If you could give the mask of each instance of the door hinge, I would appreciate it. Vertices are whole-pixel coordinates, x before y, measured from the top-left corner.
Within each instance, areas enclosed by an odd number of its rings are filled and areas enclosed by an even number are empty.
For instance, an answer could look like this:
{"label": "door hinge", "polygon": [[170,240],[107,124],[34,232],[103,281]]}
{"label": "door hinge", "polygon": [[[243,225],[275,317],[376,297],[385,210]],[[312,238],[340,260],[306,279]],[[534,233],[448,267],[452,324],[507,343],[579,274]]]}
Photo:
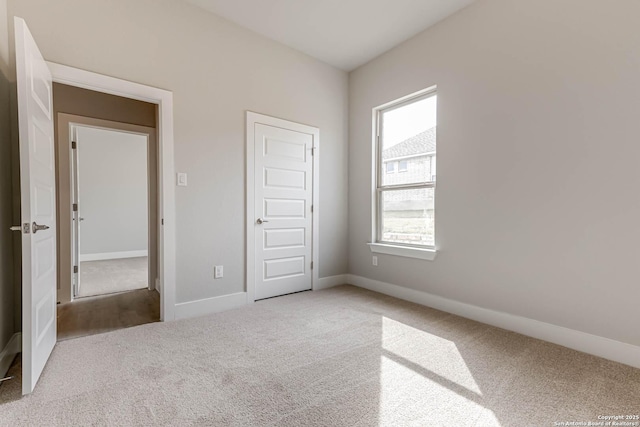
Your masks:
{"label": "door hinge", "polygon": [[76,149],[77,148],[77,144],[76,141],[72,141],[71,143],[71,147],[72,149]]}
{"label": "door hinge", "polygon": [[161,225],[164,225],[164,218],[162,218],[161,221]]}
{"label": "door hinge", "polygon": [[73,269],[73,273],[78,273],[78,266],[74,266]]}
{"label": "door hinge", "polygon": [[311,206],[311,213],[315,212],[314,211],[314,208],[312,204]]}
{"label": "door hinge", "polygon": [[310,267],[312,270],[314,266],[314,264],[312,260]]}
{"label": "door hinge", "polygon": [[78,205],[77,203],[73,203],[72,208],[73,211],[76,212],[78,211]]}
{"label": "door hinge", "polygon": [[313,157],[315,154],[316,147],[312,147],[311,149],[311,153]]}

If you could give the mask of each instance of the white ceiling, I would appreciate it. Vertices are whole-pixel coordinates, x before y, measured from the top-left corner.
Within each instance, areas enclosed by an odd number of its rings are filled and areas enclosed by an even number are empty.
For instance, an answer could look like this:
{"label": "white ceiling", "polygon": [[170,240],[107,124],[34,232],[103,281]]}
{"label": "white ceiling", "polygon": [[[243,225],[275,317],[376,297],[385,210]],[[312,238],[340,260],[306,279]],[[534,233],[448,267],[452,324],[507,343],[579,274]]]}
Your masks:
{"label": "white ceiling", "polygon": [[476,0],[185,0],[195,5],[224,17],[240,25],[337,67],[349,71],[356,68],[468,5]]}

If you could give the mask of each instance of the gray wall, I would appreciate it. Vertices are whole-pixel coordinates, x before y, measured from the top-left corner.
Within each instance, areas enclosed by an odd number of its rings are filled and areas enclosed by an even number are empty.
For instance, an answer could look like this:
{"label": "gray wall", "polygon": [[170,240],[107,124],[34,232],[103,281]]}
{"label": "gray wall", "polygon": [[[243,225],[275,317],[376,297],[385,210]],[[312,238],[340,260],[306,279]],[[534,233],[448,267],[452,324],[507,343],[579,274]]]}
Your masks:
{"label": "gray wall", "polygon": [[138,251],[146,251],[148,246],[147,136],[81,126],[77,130],[77,151],[79,159],[79,215],[84,218],[80,226],[80,261],[83,255]]}
{"label": "gray wall", "polygon": [[10,61],[9,60],[10,56],[9,41],[9,29],[7,4],[7,0],[0,0],[0,69],[7,79],[9,74]]}
{"label": "gray wall", "polygon": [[17,94],[15,80],[15,72],[12,68],[13,64],[9,42],[10,37],[5,37],[10,30],[9,20],[6,0],[0,0],[0,181],[0,263],[0,350],[5,348],[8,338],[14,333],[21,332],[21,233],[9,232],[9,226],[20,224],[20,195],[18,129],[17,104]]}
{"label": "gray wall", "polygon": [[[640,199],[638,192],[640,181],[640,42],[637,19],[640,14],[640,2],[633,0],[606,2],[598,0],[538,0],[534,1],[481,0],[350,74],[349,226],[350,273],[427,292],[482,307],[510,313],[640,346],[639,324]],[[374,268],[366,242],[370,241],[372,108],[437,83],[438,87],[438,182],[436,192],[436,238],[440,253],[434,262],[378,254],[379,266]]]}
{"label": "gray wall", "polygon": [[[15,89],[9,76],[9,66],[8,39],[6,12],[6,0],[0,0],[0,352],[4,349],[12,335],[16,332],[14,302],[15,304],[13,266],[13,237],[9,227],[13,225],[12,194],[12,172],[11,107],[11,91]],[[5,372],[0,372],[1,377]]]}
{"label": "gray wall", "polygon": [[[320,127],[321,132],[320,167],[320,277],[347,273],[347,115],[348,77],[346,73],[279,44],[188,4],[170,0],[99,0],[88,2],[81,0],[9,0],[9,14],[20,16],[26,20],[46,59],[84,69],[170,90],[174,93],[175,147],[176,171],[189,173],[189,186],[176,188],[177,248],[177,303],[243,291],[245,287],[245,109]],[[224,279],[213,281],[213,265],[225,265]]]}
{"label": "gray wall", "polygon": [[54,113],[57,118],[59,113],[65,113],[106,120],[155,128],[156,124],[157,108],[155,104],[145,102],[94,91],[58,83],[53,83],[53,103]]}

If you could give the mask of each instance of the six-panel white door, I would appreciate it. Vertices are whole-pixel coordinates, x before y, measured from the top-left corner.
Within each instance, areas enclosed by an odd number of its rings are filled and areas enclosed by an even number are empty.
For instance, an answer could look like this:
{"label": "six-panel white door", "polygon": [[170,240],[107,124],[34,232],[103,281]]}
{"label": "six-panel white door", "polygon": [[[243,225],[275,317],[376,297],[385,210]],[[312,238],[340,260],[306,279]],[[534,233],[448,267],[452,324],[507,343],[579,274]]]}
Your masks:
{"label": "six-panel white door", "polygon": [[22,243],[22,394],[32,393],[56,342],[56,218],[55,195],[55,169],[52,100],[52,76],[39,50],[24,21],[20,18],[15,18],[16,69],[17,75],[20,151],[21,206],[21,218],[23,226]]}
{"label": "six-panel white door", "polygon": [[311,265],[312,261],[313,144],[313,135],[285,128],[256,123],[254,140],[255,146],[255,218],[255,300],[262,299],[312,289]]}

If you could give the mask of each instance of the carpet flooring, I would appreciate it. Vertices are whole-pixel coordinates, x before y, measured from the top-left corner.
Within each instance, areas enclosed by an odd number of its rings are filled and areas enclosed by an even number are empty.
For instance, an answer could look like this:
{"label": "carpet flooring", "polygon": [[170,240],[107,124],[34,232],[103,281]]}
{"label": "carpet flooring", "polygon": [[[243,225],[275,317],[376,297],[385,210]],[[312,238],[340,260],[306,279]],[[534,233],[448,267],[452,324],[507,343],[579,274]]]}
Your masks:
{"label": "carpet flooring", "polygon": [[94,261],[85,261],[80,263],[80,284],[78,297],[85,297],[101,295],[127,291],[144,288],[148,287],[148,257],[131,258]]}
{"label": "carpet flooring", "polygon": [[33,395],[20,399],[17,383],[0,386],[0,426],[104,425],[255,426],[552,426],[562,422],[595,422],[602,416],[640,413],[640,370],[448,314],[350,286],[343,286],[322,291],[301,293],[263,301],[236,310],[175,322],[150,324],[58,343]]}

